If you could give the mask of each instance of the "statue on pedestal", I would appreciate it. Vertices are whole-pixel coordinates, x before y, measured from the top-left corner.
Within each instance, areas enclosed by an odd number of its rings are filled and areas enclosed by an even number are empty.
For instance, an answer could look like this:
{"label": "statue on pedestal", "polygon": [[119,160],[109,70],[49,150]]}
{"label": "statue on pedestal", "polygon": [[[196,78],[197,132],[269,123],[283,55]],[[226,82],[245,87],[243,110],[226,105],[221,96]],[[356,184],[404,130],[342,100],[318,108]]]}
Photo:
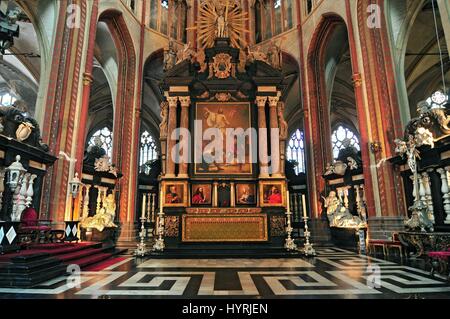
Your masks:
{"label": "statue on pedestal", "polygon": [[164,72],[166,72],[173,68],[176,65],[177,61],[177,53],[174,46],[174,41],[170,39],[168,49],[164,50]]}

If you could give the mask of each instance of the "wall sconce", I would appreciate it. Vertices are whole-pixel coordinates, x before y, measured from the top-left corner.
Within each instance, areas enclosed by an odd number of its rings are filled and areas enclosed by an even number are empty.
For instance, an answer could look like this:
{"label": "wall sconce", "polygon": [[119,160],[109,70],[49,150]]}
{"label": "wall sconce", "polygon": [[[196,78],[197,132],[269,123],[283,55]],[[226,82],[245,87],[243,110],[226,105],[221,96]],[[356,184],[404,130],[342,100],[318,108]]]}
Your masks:
{"label": "wall sconce", "polygon": [[78,172],[77,174],[76,172],[74,177],[69,183],[71,191],[72,197],[75,198],[77,197],[80,190],[80,185],[82,184],[79,179],[78,176]]}
{"label": "wall sconce", "polygon": [[381,150],[381,143],[377,141],[373,142],[370,142],[369,147],[371,152],[375,154],[376,153],[380,152]]}

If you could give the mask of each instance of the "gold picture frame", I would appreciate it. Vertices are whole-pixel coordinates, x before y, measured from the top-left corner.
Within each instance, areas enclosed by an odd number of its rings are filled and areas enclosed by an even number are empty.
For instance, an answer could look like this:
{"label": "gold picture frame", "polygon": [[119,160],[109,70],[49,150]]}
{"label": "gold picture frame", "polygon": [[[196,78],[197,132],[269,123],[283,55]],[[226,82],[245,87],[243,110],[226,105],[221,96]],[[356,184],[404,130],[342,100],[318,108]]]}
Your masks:
{"label": "gold picture frame", "polygon": [[286,207],[286,181],[260,181],[259,186],[259,199],[261,207]]}
{"label": "gold picture frame", "polygon": [[[195,132],[195,135],[203,136],[204,131],[209,128],[216,127],[215,124],[219,127],[228,126],[225,128],[241,128],[245,131],[252,128],[252,111],[250,102],[198,102],[195,106],[195,120],[202,120],[202,132]],[[248,176],[253,174],[253,169],[252,152],[251,145],[253,143],[251,133],[246,139],[245,151],[246,159],[245,163],[227,163],[226,152],[224,152],[224,162],[215,164],[215,162],[209,164],[203,160],[203,153],[199,157],[197,148],[194,149],[194,158],[202,157],[202,163],[194,163],[194,175],[199,176]],[[209,117],[217,120],[217,116],[210,115],[219,114],[223,115],[223,123],[214,123]],[[211,141],[202,141],[201,151],[203,152],[206,145],[210,144]],[[224,136],[224,149],[226,149],[226,139]]]}
{"label": "gold picture frame", "polygon": [[188,187],[187,182],[173,181],[162,181],[163,199],[163,207],[186,207],[188,202]]}

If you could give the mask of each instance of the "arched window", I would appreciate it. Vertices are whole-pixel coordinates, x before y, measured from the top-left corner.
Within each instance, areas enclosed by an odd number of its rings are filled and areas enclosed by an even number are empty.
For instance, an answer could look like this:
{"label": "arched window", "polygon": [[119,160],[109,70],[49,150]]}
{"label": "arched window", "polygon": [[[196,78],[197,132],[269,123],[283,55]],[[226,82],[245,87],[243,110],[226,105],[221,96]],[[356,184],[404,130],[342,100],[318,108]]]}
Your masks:
{"label": "arched window", "polygon": [[11,106],[17,99],[16,97],[7,92],[5,93],[0,93],[0,105],[5,106]]}
{"label": "arched window", "polygon": [[271,37],[293,28],[293,0],[257,0],[255,4],[255,38],[257,43],[271,38]]}
{"label": "arched window", "polygon": [[349,142],[350,145],[355,147],[358,151],[360,151],[360,147],[359,140],[356,134],[349,128],[341,125],[336,129],[334,130],[331,137],[332,144],[333,158],[337,158],[340,150],[345,148],[346,146],[346,142]]}
{"label": "arched window", "polygon": [[150,28],[169,36],[174,39],[184,42],[186,42],[187,12],[187,6],[185,1],[179,0],[150,0]]}
{"label": "arched window", "polygon": [[297,129],[290,139],[287,148],[287,159],[290,161],[295,161],[296,163],[295,170],[296,174],[303,173],[306,171],[305,166],[305,152],[304,135],[301,130]]}
{"label": "arched window", "polygon": [[426,101],[431,108],[445,108],[448,103],[450,102],[449,97],[448,95],[443,92],[439,90],[435,92],[426,100]]}
{"label": "arched window", "polygon": [[140,149],[140,163],[139,165],[142,169],[147,162],[154,160],[158,158],[158,154],[157,147],[155,141],[153,137],[148,131],[144,131],[141,136]]}
{"label": "arched window", "polygon": [[88,145],[91,146],[95,145],[96,139],[99,137],[102,143],[101,147],[105,150],[108,157],[111,158],[112,156],[112,151],[113,135],[111,131],[108,127],[104,127],[104,128],[98,130],[93,134],[89,140]]}

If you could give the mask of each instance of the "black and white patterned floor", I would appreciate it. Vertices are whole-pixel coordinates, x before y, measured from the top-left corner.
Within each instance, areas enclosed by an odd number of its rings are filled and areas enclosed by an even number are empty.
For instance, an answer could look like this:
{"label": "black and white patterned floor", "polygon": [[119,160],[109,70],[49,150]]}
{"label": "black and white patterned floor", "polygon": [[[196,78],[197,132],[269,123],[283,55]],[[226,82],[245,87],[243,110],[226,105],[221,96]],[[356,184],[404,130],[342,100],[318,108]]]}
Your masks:
{"label": "black and white patterned floor", "polygon": [[267,259],[140,259],[130,257],[101,271],[93,272],[85,272],[60,277],[30,289],[0,288],[0,298],[85,298],[89,299],[102,298],[306,298],[310,299],[323,298],[401,298],[405,299],[418,298],[450,298],[450,284],[445,278],[438,275],[432,277],[422,266],[416,265],[409,261],[404,264],[362,255],[338,248],[317,248],[318,256],[311,258]]}

